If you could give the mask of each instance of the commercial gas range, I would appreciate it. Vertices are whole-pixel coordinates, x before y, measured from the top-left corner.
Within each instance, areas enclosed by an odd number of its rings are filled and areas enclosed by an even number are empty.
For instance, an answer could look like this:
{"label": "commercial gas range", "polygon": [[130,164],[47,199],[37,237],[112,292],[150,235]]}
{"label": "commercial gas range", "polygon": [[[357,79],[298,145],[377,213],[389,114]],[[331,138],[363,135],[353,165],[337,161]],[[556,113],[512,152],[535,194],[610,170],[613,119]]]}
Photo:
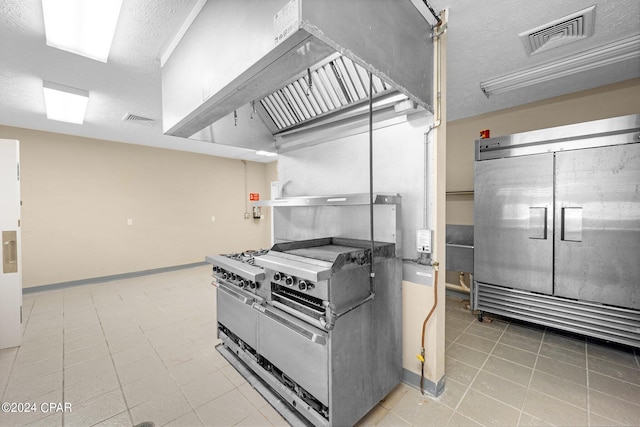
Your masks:
{"label": "commercial gas range", "polygon": [[401,381],[401,266],[393,243],[374,243],[373,257],[375,278],[374,289],[370,282],[371,250],[369,241],[335,238],[324,238],[276,244],[269,251],[206,257],[213,266],[213,283],[217,288],[218,335],[222,342],[218,349],[272,404],[293,424],[300,423],[321,426],[354,424],[371,409]]}

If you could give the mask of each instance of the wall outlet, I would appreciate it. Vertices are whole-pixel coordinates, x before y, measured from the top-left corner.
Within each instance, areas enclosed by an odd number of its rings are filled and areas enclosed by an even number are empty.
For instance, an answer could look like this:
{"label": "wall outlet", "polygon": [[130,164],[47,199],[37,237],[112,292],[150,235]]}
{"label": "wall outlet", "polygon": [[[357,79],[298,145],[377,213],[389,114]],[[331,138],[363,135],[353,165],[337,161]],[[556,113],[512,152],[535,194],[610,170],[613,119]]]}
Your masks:
{"label": "wall outlet", "polygon": [[249,212],[245,212],[244,214],[244,218],[246,219],[250,219],[250,214]]}

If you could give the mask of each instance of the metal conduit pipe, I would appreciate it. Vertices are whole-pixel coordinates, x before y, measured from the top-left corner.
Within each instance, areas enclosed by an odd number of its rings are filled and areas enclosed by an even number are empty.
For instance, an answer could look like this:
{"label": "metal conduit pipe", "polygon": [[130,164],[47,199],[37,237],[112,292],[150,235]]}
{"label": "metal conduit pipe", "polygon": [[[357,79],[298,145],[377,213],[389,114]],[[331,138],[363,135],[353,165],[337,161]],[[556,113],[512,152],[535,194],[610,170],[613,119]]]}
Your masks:
{"label": "metal conduit pipe", "polygon": [[[437,25],[433,28],[434,36],[434,42],[436,45],[436,84],[437,90],[434,109],[435,115],[434,120],[434,124],[430,127],[425,135],[425,167],[428,162],[428,134],[435,128],[441,126],[441,76],[440,72],[441,66],[441,48],[440,37],[447,27],[441,28],[442,21],[428,3],[427,0],[423,0],[426,5],[437,20]],[[430,261],[435,272],[433,285],[434,289],[434,302],[427,316],[424,320],[422,325],[421,342],[421,352],[417,357],[421,364],[420,390],[422,395],[425,395],[423,386],[424,380],[425,346],[425,341],[426,327],[428,322],[435,311],[438,303],[438,294],[437,290],[438,284],[438,280],[439,262],[435,261]],[[425,168],[425,177],[428,170]],[[425,198],[429,197],[427,192]]]}
{"label": "metal conduit pipe", "polygon": [[434,302],[432,307],[427,316],[424,320],[422,325],[421,340],[421,353],[417,357],[421,363],[421,367],[420,390],[422,395],[425,394],[423,389],[424,375],[425,351],[425,340],[426,326],[428,322],[433,314],[437,306],[438,302],[438,294],[437,290],[438,278],[439,263],[434,261],[432,265],[435,271],[434,278]]}
{"label": "metal conduit pipe", "polygon": [[429,150],[429,136],[434,127],[433,125],[430,125],[424,135],[424,189],[424,195],[423,218],[423,228],[426,229],[429,227],[428,220],[428,214],[430,193],[429,188],[429,165],[430,161]]}
{"label": "metal conduit pipe", "polygon": [[370,232],[370,276],[369,280],[370,288],[370,292],[367,297],[340,313],[335,313],[332,306],[327,306],[326,315],[326,320],[322,321],[324,329],[329,330],[333,329],[336,320],[346,314],[371,300],[375,298],[375,283],[374,260],[374,211],[373,188],[373,77],[372,72],[369,72],[369,200]]}
{"label": "metal conduit pipe", "polygon": [[[429,229],[430,225],[428,219],[430,198],[431,196],[429,184],[429,173],[430,171],[429,166],[431,161],[430,156],[430,149],[429,134],[435,129],[434,125],[430,125],[424,135],[424,198],[423,229]],[[431,254],[420,253],[417,262],[420,264],[429,264],[431,260]]]}
{"label": "metal conduit pipe", "polygon": [[370,249],[371,253],[370,274],[370,294],[371,298],[375,297],[375,283],[374,260],[374,227],[373,182],[373,76],[371,70],[369,73],[369,195],[370,201],[369,205],[370,211]]}
{"label": "metal conduit pipe", "polygon": [[467,293],[470,293],[470,287],[465,283],[464,278],[464,272],[460,272],[459,275],[459,282],[458,284],[446,283],[445,285],[447,289],[449,289]]}
{"label": "metal conduit pipe", "polygon": [[437,21],[436,27],[442,24],[442,22],[440,18],[436,13],[434,10],[427,1],[428,0],[423,0],[424,3],[434,17]]}

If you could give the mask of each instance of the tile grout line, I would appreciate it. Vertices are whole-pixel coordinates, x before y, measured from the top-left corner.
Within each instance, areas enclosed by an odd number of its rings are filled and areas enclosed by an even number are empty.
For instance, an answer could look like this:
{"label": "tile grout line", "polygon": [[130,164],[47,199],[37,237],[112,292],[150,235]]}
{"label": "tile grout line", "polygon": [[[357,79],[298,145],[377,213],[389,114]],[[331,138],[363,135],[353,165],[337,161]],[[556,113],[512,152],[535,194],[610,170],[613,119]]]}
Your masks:
{"label": "tile grout line", "polygon": [[[531,367],[515,361],[494,354],[490,354],[492,356],[498,359],[520,366],[527,368],[531,368]],[[510,348],[520,351],[533,354],[537,356],[537,353],[533,353],[532,351],[522,349],[518,347],[512,346],[499,341],[496,343]],[[489,354],[485,352],[474,348],[467,345],[455,342],[459,345],[466,348],[472,350],[487,354]],[[449,356],[456,360],[456,361],[475,368],[476,367],[468,363],[460,360],[453,356]],[[517,384],[517,383],[505,377],[495,373],[490,373],[501,378]]]}
{"label": "tile grout line", "polygon": [[[62,324],[62,330],[58,329],[61,333],[62,342],[61,347],[62,355],[61,353],[62,365],[60,371],[62,378],[58,385],[62,386],[61,394],[64,401],[66,395],[64,377],[65,372],[67,370],[65,366],[66,358],[65,351],[67,346],[65,340],[66,336],[71,336],[66,333],[68,328],[65,322],[69,319],[71,321],[75,314],[74,309],[76,306],[76,299],[69,295],[65,298],[64,292],[56,292],[61,295],[60,305],[61,307],[57,310],[44,310],[44,314],[53,313],[59,313]],[[33,298],[28,306],[28,310],[26,318],[25,325],[33,326],[34,317],[30,315],[37,309],[34,309],[36,302],[40,300],[38,307],[49,307],[49,302],[48,298],[44,305],[40,299]],[[114,361],[109,344],[106,340],[103,319],[104,316],[98,313],[97,318],[102,334],[102,337],[109,351],[112,362],[114,366]],[[21,366],[17,358],[24,348],[18,348],[11,362],[11,369],[14,370]],[[93,306],[92,310],[95,314],[98,310],[94,293],[91,291],[89,296],[93,302]],[[116,375],[119,382],[120,389],[122,392],[122,385],[116,369]],[[3,388],[3,394],[5,394],[9,383],[7,380],[7,386]],[[61,416],[60,414],[62,423],[69,420],[62,420],[62,413]],[[194,339],[189,338],[193,343]],[[131,419],[131,414],[129,414],[129,418]],[[159,308],[161,306],[156,303]],[[99,422],[106,421],[107,420],[103,420]],[[123,410],[120,414],[124,412]]]}
{"label": "tile grout line", "polygon": [[[193,407],[193,405],[182,389],[182,386],[179,385],[170,373],[169,374],[176,384],[180,393],[191,409],[191,412],[193,412],[198,420],[203,424],[201,425],[206,425],[200,417],[200,415],[196,412],[196,408]],[[145,291],[144,293],[147,297],[164,315],[168,317],[172,325],[176,326],[177,328],[182,329],[170,316],[160,305],[149,297]],[[153,351],[157,354],[165,368],[169,371],[169,367],[165,364],[164,360],[156,348],[150,340],[149,343],[153,349]],[[187,414],[180,415],[174,420],[168,421],[170,423]],[[193,342],[193,340],[189,337],[189,341]],[[206,403],[203,404],[198,407],[208,404]],[[143,330],[142,333],[146,336]],[[165,289],[164,287],[163,285],[163,289]],[[224,373],[221,374],[224,375]],[[194,344],[195,346],[195,341]]]}
{"label": "tile grout line", "polygon": [[[631,404],[631,405],[638,406],[635,401],[631,401],[626,398],[618,396],[603,390],[593,390],[598,393],[602,394],[621,402],[626,405]],[[594,374],[635,386],[640,386],[640,384],[625,380],[621,378],[596,371],[594,371]],[[603,361],[627,368],[628,366],[596,356],[591,356],[595,359]],[[613,419],[612,417],[606,416],[601,413],[596,412],[595,415],[616,423],[619,421]],[[638,358],[638,349],[632,348],[636,364],[640,365]],[[589,398],[590,396],[590,389],[588,380],[589,374],[589,370],[587,370],[587,387],[588,405],[590,402]],[[590,424],[590,405],[589,408],[589,422]],[[587,359],[587,368],[588,366],[588,357]]]}
{"label": "tile grout line", "polygon": [[9,373],[7,379],[7,381],[3,388],[2,393],[0,396],[3,399],[0,401],[4,402],[5,401],[4,397],[8,388],[9,383],[11,375],[12,374],[14,365],[17,358],[17,351],[16,353],[13,357],[13,361],[11,362],[11,366],[9,369]]}
{"label": "tile grout line", "polygon": [[[462,401],[463,401],[471,387],[471,385],[479,373],[479,372],[481,368],[479,368],[478,373],[474,377],[466,388],[462,396],[459,401],[453,409],[454,410],[454,414],[456,413]],[[467,330],[474,322],[474,318],[462,331],[460,334],[452,343],[457,343],[458,340]]]}
{"label": "tile grout line", "polygon": [[[640,384],[630,380],[599,371],[594,369],[594,373],[598,375],[616,380],[624,383],[633,385],[640,386]],[[590,356],[601,362],[606,362],[617,366],[622,368],[633,369],[635,370],[637,368],[630,367],[626,365],[613,361],[608,360],[597,356]]]}
{"label": "tile grout line", "polygon": [[[163,366],[168,369],[164,362],[164,361],[154,345],[149,339],[147,335],[140,325],[137,318],[136,319],[134,314],[134,318],[137,327],[142,335],[144,336],[146,341],[150,346],[155,354],[159,359]],[[121,383],[122,391],[132,423],[134,425],[133,419],[133,415],[131,412],[131,408],[128,403]],[[150,298],[145,289],[143,287],[142,294],[147,300],[151,302],[156,306],[158,305]],[[127,302],[123,298],[118,291],[118,296],[124,304],[128,306]],[[138,406],[142,405],[147,402],[141,402]],[[141,381],[143,379],[140,379],[133,382]],[[112,358],[113,363],[115,369],[115,363]],[[180,388],[177,383],[176,384],[177,387]],[[184,398],[188,403],[188,399]],[[116,375],[117,373],[117,369],[116,367]],[[181,393],[183,391],[180,389]],[[170,422],[174,420],[168,421]]]}
{"label": "tile grout line", "polygon": [[[18,349],[13,357],[13,361],[11,362],[11,366],[8,373],[7,382],[3,388],[1,397],[3,402],[5,401],[7,391],[9,387],[9,384],[11,380],[11,375],[12,375],[20,354],[22,347],[23,341]],[[30,306],[30,308],[24,324],[24,327],[22,331],[22,342],[24,339],[24,335],[27,329],[28,324],[31,316],[31,313],[35,304],[35,297],[33,302]]]}
{"label": "tile grout line", "polygon": [[537,364],[544,341],[545,336],[547,328],[545,327],[542,332],[542,334],[536,355],[536,359],[532,368],[530,379],[526,389],[525,396],[520,409],[520,413],[518,419],[518,426],[520,425],[523,413],[524,413],[524,405],[529,393],[531,386],[534,374],[535,374]]}
{"label": "tile grout line", "polygon": [[[185,394],[181,387],[176,381],[170,373],[169,374],[175,383],[184,400],[188,403],[191,410],[202,423],[203,425],[207,425],[200,419],[200,417],[193,406],[192,403]],[[146,297],[164,314],[169,318],[171,324],[181,329],[180,327],[160,305],[156,301],[151,299],[147,293],[143,291]],[[147,338],[147,340],[159,358],[163,365],[169,373],[169,368],[162,357],[158,352],[155,345],[146,337],[145,331],[142,331],[143,335]],[[168,422],[170,423],[187,414],[181,414],[175,419]],[[166,290],[164,284],[161,289]],[[193,340],[190,337],[189,339],[192,343]]]}
{"label": "tile grout line", "polygon": [[[241,386],[236,386],[234,382],[223,372],[224,368],[222,368],[215,366],[217,367],[216,371],[220,372],[234,387],[233,390],[236,390],[242,394],[243,393],[239,390]],[[200,415],[192,405],[192,411],[203,425],[208,425],[200,416]],[[190,342],[194,344],[200,353],[206,356],[206,354],[201,350],[197,344],[195,339],[189,337]],[[200,408],[217,399],[229,393],[232,390],[219,396],[202,405],[197,407]],[[184,393],[181,387],[179,387],[185,398],[191,407],[191,403]],[[249,384],[254,391],[255,389],[245,378],[245,384]],[[241,420],[237,422],[241,422],[252,415],[250,414]],[[257,408],[257,412],[261,413],[261,408]],[[273,425],[270,420],[266,420],[270,423],[269,424]],[[180,328],[180,325],[175,324]],[[207,288],[209,285],[207,282]],[[269,404],[267,401],[267,407]],[[158,307],[162,310],[160,306]],[[169,315],[166,312],[164,313]],[[232,365],[227,365],[230,366]]]}
{"label": "tile grout line", "polygon": [[[109,351],[109,356],[111,360],[118,382],[121,393],[127,409],[128,416],[132,426],[134,425],[132,416],[126,396],[124,392],[121,380],[117,368],[113,359],[113,354],[110,347],[109,342],[106,337],[105,332],[100,313],[96,308],[93,292],[90,291],[91,298],[94,310],[96,313],[105,342]],[[118,292],[118,296],[121,300],[121,298]],[[105,420],[99,421],[101,422]]]}
{"label": "tile grout line", "polygon": [[[34,301],[31,305],[27,318],[27,322],[25,325],[23,335],[23,343],[19,347],[16,353],[15,357],[9,377],[14,373],[15,369],[19,364],[18,360],[18,356],[24,351],[24,332],[26,332],[28,324],[32,324],[30,323],[33,313],[33,308],[37,302]],[[37,380],[38,378],[58,372],[58,370],[52,372],[46,373],[41,373],[29,379],[24,379],[17,384],[21,384],[30,380]],[[30,421],[30,423],[35,423],[52,415],[48,412],[47,415],[42,416],[34,420]],[[46,315],[50,313],[55,313],[55,310],[46,311],[39,314]],[[40,402],[41,406],[39,407],[41,413],[42,411],[42,403],[52,403],[50,402]],[[35,353],[41,349],[31,350],[31,351],[27,353]],[[36,397],[41,397],[53,392],[49,392]],[[43,360],[39,360],[31,362],[29,363],[38,363]],[[64,373],[63,372],[64,364],[60,372]],[[35,404],[35,399],[30,403]],[[64,307],[61,314],[64,315]],[[62,338],[64,342],[64,330]],[[9,382],[7,382],[7,391]],[[64,304],[64,300],[62,300],[62,304]]]}
{"label": "tile grout line", "polygon": [[587,425],[591,427],[590,400],[590,385],[589,378],[590,380],[589,369],[589,348],[588,343],[589,342],[585,341],[585,354],[586,366],[585,364],[586,372],[586,382],[587,404]]}
{"label": "tile grout line", "polygon": [[[496,339],[492,348],[483,364],[479,367],[478,371],[467,387],[460,400],[454,409],[454,411],[449,420],[458,412],[458,409],[470,390],[473,384],[482,371],[484,367],[493,353],[503,335],[508,327],[507,325],[501,332],[500,336]],[[475,319],[469,323],[469,325],[463,330],[463,334],[475,321]],[[460,414],[470,419],[471,419],[462,413]],[[477,421],[472,419],[476,423],[481,424]],[[457,342],[458,336],[454,342]]]}
{"label": "tile grout line", "polygon": [[[144,295],[149,301],[153,303],[156,308],[166,315],[172,325],[178,328],[181,328],[162,307],[154,300],[150,297],[144,289],[142,291]],[[187,397],[181,387],[176,381],[170,373],[169,374],[185,400],[190,406],[191,410],[202,423],[203,425],[207,424],[203,422],[192,403]],[[145,337],[147,341],[165,368],[169,371],[169,367],[166,365],[165,361],[160,354],[153,343],[148,339],[147,335],[144,330],[143,331],[139,324],[138,325],[139,329]],[[173,420],[170,420],[169,423],[185,415],[187,414],[182,414]],[[190,342],[196,343],[192,340],[194,339],[189,338]],[[239,388],[232,383],[235,389]],[[162,290],[167,290],[163,285]],[[198,408],[207,404],[208,403],[198,406]],[[156,329],[153,328],[149,330]]]}
{"label": "tile grout line", "polygon": [[[587,404],[586,408],[581,407],[576,404],[563,400],[562,398],[553,396],[541,391],[533,390],[533,391],[544,395],[552,399],[560,402],[565,405],[569,405],[577,408],[585,410],[587,413],[587,425],[590,425],[590,413],[589,398],[588,365],[587,342],[586,340],[584,341],[585,347],[585,362],[586,366],[584,370],[585,370],[586,379],[587,379],[585,387],[587,394]],[[571,380],[565,378],[561,378],[562,381],[570,383],[574,385],[582,385]],[[556,359],[549,356],[538,354],[538,357],[536,359],[536,367],[539,357],[543,357],[558,361]],[[544,343],[544,337],[546,336],[546,332],[548,328],[545,328],[545,332],[543,333],[543,337],[539,351],[540,352]],[[541,370],[540,373],[547,375],[552,375]],[[558,346],[564,350],[573,351],[569,349],[559,346]],[[579,366],[568,362],[569,365],[574,366]],[[528,392],[530,388],[531,380],[528,389]],[[535,366],[534,369],[535,372]]]}
{"label": "tile grout line", "polygon": [[[207,424],[201,417],[199,413],[194,409],[192,409],[193,413],[196,415],[197,419],[201,422],[203,426],[206,426]],[[216,298],[216,303],[213,304],[213,306],[216,311],[216,330],[217,328],[217,296]],[[274,424],[270,421],[272,420],[267,419],[267,421],[273,426]],[[208,284],[209,283],[209,279],[207,279],[207,283],[207,287],[211,285]],[[204,353],[196,344],[201,353],[205,354]],[[387,409],[387,413],[391,412],[391,409]],[[267,404],[268,406],[272,407],[269,403],[268,401]],[[222,368],[218,368],[218,371],[221,371]],[[262,413],[261,409],[257,410],[261,413]],[[221,374],[224,376],[224,373]],[[191,402],[188,403],[191,405]],[[218,351],[216,350],[214,349],[214,351]],[[211,277],[213,277],[212,274]],[[209,273],[208,276],[209,278]]]}

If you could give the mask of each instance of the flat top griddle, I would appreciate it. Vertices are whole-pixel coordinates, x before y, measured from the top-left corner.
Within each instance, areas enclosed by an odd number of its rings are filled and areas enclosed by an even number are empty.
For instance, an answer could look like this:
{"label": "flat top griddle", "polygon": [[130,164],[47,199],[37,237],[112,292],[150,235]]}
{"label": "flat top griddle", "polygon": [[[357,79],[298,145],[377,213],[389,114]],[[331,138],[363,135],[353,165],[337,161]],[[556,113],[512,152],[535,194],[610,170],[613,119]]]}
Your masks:
{"label": "flat top griddle", "polygon": [[[328,263],[336,270],[348,264],[355,264],[360,265],[370,262],[370,242],[363,240],[330,237],[324,238],[278,243],[273,246],[268,254],[293,259],[299,256],[298,260],[305,259]],[[395,245],[392,243],[378,242],[374,242],[374,257],[390,258],[395,256]]]}
{"label": "flat top griddle", "polygon": [[301,256],[307,258],[316,259],[332,263],[334,263],[340,255],[362,250],[362,248],[332,244],[317,246],[313,247],[288,250],[283,251],[284,253]]}

